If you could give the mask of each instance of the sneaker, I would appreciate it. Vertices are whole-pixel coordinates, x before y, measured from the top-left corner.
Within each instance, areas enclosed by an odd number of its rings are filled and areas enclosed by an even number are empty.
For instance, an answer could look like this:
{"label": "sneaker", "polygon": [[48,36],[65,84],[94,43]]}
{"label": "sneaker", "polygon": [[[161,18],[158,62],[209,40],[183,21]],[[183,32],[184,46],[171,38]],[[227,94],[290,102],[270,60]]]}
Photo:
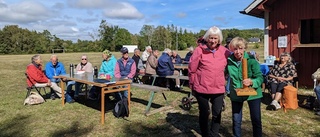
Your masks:
{"label": "sneaker", "polygon": [[50,97],[50,99],[55,100],[56,98],[54,93],[52,93]]}
{"label": "sneaker", "polygon": [[276,110],[276,107],[273,105],[268,105],[266,108],[266,110],[272,110],[272,111]]}
{"label": "sneaker", "polygon": [[277,110],[281,108],[280,104],[275,100],[273,100],[270,105],[276,106],[275,107],[276,111]]}
{"label": "sneaker", "polygon": [[75,102],[75,100],[74,99],[70,100],[72,101],[66,102],[70,104]]}

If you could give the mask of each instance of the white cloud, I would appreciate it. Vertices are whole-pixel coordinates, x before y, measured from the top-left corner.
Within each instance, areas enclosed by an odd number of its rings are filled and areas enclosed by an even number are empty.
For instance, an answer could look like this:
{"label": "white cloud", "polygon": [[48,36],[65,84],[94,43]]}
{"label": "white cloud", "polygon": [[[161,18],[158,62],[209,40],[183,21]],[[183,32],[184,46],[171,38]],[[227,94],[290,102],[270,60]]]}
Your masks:
{"label": "white cloud", "polygon": [[112,8],[105,9],[104,12],[103,12],[106,17],[118,19],[140,19],[144,17],[135,7],[128,3],[122,2],[117,5],[113,5],[115,6]]}
{"label": "white cloud", "polygon": [[1,7],[0,5],[0,21],[8,22],[25,23],[35,22],[39,20],[42,20],[50,18],[53,15],[51,11],[43,5],[40,3],[33,1],[24,1],[22,2],[17,4],[13,4],[9,6],[4,4],[3,2]]}

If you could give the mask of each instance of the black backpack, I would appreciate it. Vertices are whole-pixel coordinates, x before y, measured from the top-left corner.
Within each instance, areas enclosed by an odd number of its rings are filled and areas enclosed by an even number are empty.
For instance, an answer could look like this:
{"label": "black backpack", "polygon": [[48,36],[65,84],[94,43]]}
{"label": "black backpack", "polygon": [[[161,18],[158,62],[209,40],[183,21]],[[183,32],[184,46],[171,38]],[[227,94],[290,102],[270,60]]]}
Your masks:
{"label": "black backpack", "polygon": [[118,118],[122,117],[120,118],[128,117],[129,115],[128,105],[128,101],[127,98],[123,97],[120,101],[117,102],[113,110],[113,115]]}

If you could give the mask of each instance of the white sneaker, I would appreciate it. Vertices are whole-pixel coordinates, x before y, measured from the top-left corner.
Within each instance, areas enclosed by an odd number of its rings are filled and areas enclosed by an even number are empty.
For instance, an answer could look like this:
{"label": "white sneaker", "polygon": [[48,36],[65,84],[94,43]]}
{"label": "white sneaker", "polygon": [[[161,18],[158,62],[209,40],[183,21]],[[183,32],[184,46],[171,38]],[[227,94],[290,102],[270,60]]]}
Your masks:
{"label": "white sneaker", "polygon": [[280,104],[275,100],[273,100],[271,104],[275,106],[276,108],[276,110],[281,108]]}

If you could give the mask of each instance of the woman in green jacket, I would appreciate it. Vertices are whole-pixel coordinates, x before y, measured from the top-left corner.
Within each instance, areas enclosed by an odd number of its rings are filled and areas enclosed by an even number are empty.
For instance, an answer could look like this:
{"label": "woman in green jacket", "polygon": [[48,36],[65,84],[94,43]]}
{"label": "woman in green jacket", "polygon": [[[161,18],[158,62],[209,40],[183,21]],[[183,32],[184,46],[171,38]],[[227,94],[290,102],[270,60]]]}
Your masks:
{"label": "woman in green jacket", "polygon": [[[244,101],[247,101],[249,106],[250,112],[250,116],[253,129],[253,136],[258,137],[262,136],[261,112],[261,103],[262,93],[261,86],[263,82],[263,78],[262,73],[260,70],[260,65],[255,59],[255,57],[248,55],[245,51],[247,47],[247,43],[245,39],[237,37],[232,40],[230,44],[233,54],[229,56],[228,60],[227,71],[231,79],[230,90],[230,97],[232,104],[233,129],[234,137],[241,137],[242,110]],[[244,96],[237,96],[236,89],[243,88],[243,85],[248,86],[255,89],[258,95]],[[248,78],[243,80],[242,76],[242,65],[241,60],[246,58],[248,69]]]}

